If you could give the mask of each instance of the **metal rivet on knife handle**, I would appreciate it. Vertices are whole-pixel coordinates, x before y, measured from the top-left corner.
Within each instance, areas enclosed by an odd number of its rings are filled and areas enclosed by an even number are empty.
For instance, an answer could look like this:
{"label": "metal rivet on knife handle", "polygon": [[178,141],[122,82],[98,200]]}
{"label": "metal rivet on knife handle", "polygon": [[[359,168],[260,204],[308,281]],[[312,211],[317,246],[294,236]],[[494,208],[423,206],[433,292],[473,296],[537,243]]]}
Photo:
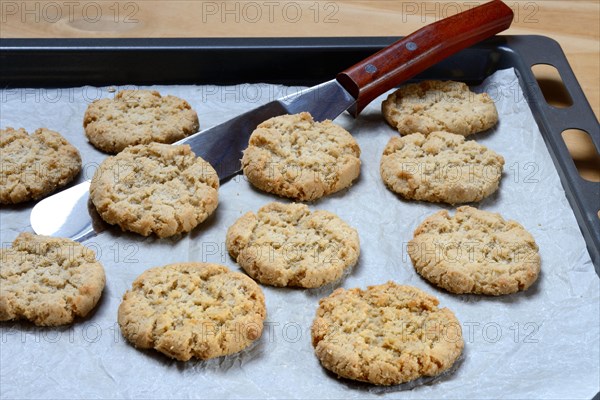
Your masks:
{"label": "metal rivet on knife handle", "polygon": [[377,72],[377,68],[373,65],[371,64],[367,64],[365,67],[365,71],[371,74]]}

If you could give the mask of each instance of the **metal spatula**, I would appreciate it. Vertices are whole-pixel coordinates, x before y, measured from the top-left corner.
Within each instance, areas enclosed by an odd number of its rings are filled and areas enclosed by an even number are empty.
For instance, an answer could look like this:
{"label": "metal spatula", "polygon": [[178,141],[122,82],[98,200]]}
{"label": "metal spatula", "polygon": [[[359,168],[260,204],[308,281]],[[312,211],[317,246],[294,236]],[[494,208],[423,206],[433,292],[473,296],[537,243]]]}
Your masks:
{"label": "metal spatula", "polygon": [[[293,114],[305,111],[311,113],[315,120],[333,119],[346,110],[355,116],[376,97],[454,53],[508,28],[513,20],[513,11],[499,0],[495,0],[429,25],[400,40],[339,74],[337,78],[289,96],[273,101],[216,126],[186,138],[175,144],[189,144],[195,154],[203,158],[213,166],[222,180],[240,172],[242,152],[248,145],[249,136],[258,124],[272,117],[285,114]],[[39,234],[66,237],[82,241],[96,234],[104,228],[102,223],[92,224],[95,209],[88,202],[89,180],[40,201],[32,210],[30,219],[33,230]]]}

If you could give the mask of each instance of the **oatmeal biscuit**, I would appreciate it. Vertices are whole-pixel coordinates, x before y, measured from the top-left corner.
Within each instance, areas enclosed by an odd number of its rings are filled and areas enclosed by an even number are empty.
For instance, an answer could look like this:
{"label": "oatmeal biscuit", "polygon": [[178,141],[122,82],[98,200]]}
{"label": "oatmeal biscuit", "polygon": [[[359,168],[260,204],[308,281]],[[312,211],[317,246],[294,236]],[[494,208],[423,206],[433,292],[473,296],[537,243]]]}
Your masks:
{"label": "oatmeal biscuit", "polygon": [[132,146],[103,162],[95,173],[90,186],[90,198],[99,214],[107,223],[119,225],[123,229],[147,236],[153,233],[160,237],[166,237],[191,230],[210,216],[217,207],[219,182],[216,172],[207,162],[193,153],[188,145],[172,145],[153,143],[146,145]]}
{"label": "oatmeal biscuit", "polygon": [[251,135],[248,148],[244,151],[242,162],[243,171],[253,185],[261,190],[299,201],[312,201],[341,190],[350,186],[360,173],[360,150],[356,141],[346,130],[330,121],[316,122],[308,112],[299,114],[278,116],[261,123]]}
{"label": "oatmeal biscuit", "polygon": [[357,289],[339,289],[320,301],[311,331],[312,341],[316,356],[324,367],[342,377],[379,385],[395,385],[422,377],[439,375],[450,368],[461,354],[464,345],[460,324],[453,312],[446,308],[438,308],[438,299],[414,287],[398,285],[391,281],[385,284],[369,287],[365,290]]}
{"label": "oatmeal biscuit", "polygon": [[440,211],[427,218],[414,232],[414,236],[407,248],[410,257],[417,272],[430,282],[453,293],[461,294],[466,293],[501,295],[526,290],[535,282],[539,275],[541,262],[537,244],[531,234],[515,221],[506,221],[498,214],[480,210],[468,206],[458,207],[454,216],[450,216],[447,211]]}
{"label": "oatmeal biscuit", "polygon": [[126,292],[118,311],[118,321],[123,335],[138,348],[147,349],[152,348],[180,361],[186,361],[192,358],[207,359],[235,353],[244,349],[261,336],[266,313],[264,296],[258,285],[244,274],[233,272],[221,265],[202,263],[181,263],[148,269],[134,281],[131,290]]}
{"label": "oatmeal biscuit", "polygon": [[454,204],[479,201],[495,192],[498,188],[504,164],[503,157],[475,141],[468,141],[462,136],[444,132],[434,132],[427,136],[417,133],[402,137],[396,136],[391,138],[384,150],[380,165],[380,172],[383,180],[389,189],[408,199]]}
{"label": "oatmeal biscuit", "polygon": [[470,91],[467,85],[461,82],[445,81],[424,81],[419,83],[406,85],[389,95],[382,105],[382,110],[385,120],[403,135],[419,132],[426,135],[436,131],[446,131],[465,136],[486,130],[494,126],[498,120],[498,114],[494,103],[487,93],[477,94]]}
{"label": "oatmeal biscuit", "polygon": [[97,100],[90,104],[85,112],[83,124],[87,138],[93,146],[108,153],[118,153],[128,146],[155,142],[171,144],[199,131],[198,115],[185,100],[169,95],[162,97],[157,91],[147,90],[124,90],[117,93],[113,99],[103,99]]}
{"label": "oatmeal biscuit", "polygon": [[68,239],[34,235],[30,233],[21,233],[14,241],[11,248],[0,249],[2,264],[0,271],[0,321],[26,319],[39,326],[57,326],[71,323],[77,317],[84,317],[96,306],[105,285],[105,275],[103,267],[96,259],[93,251],[78,243]]}
{"label": "oatmeal biscuit", "polygon": [[13,204],[41,198],[72,181],[81,169],[81,158],[79,152],[63,137],[58,133],[45,128],[38,129],[31,135],[21,128],[17,130],[8,127],[0,131],[0,204]]}
{"label": "oatmeal biscuit", "polygon": [[359,238],[357,232],[333,213],[321,210],[311,212],[305,204],[295,204],[270,203],[260,209],[257,213],[249,212],[236,221],[228,230],[226,243],[229,253],[251,277],[264,284],[276,286],[287,286],[309,288],[314,288],[339,279],[346,270],[356,264],[359,254]]}

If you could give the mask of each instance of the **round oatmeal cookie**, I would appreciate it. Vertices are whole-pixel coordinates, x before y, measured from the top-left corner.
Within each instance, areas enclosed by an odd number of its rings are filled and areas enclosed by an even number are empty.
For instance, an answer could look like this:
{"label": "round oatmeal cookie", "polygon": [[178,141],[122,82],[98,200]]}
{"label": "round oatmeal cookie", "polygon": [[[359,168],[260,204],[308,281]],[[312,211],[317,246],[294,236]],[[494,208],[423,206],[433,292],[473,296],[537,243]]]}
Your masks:
{"label": "round oatmeal cookie", "polygon": [[396,136],[391,138],[384,150],[380,164],[380,171],[383,181],[389,189],[408,199],[454,204],[479,201],[495,192],[498,188],[504,164],[504,157],[474,141],[465,141],[465,137],[445,132],[434,132],[427,136],[417,133],[402,137]]}
{"label": "round oatmeal cookie", "polygon": [[384,285],[370,286],[365,290],[337,288],[330,296],[320,300],[311,331],[313,348],[323,367],[342,377],[379,385],[396,385],[422,377],[436,376],[449,369],[461,354],[464,345],[460,324],[453,312],[446,308],[438,308],[439,302],[437,298],[411,286],[402,286],[390,281]]}
{"label": "round oatmeal cookie", "polygon": [[68,239],[34,235],[30,233],[22,233],[12,242],[12,247],[0,249],[2,264],[0,271],[0,321],[5,321],[23,319],[28,320],[39,326],[56,326],[72,323],[76,317],[84,317],[96,306],[105,285],[105,275],[103,267],[96,259],[93,251],[78,243]]}
{"label": "round oatmeal cookie", "polygon": [[107,158],[98,168],[91,182],[90,189],[90,198],[100,216],[110,224],[117,224],[123,229],[147,236],[153,233],[162,238],[190,231],[210,216],[217,207],[219,182],[217,174],[210,164],[194,154],[188,145],[172,145],[153,143],[145,145],[131,146],[115,156]]}
{"label": "round oatmeal cookie", "polygon": [[13,204],[41,198],[72,181],[81,170],[81,158],[78,150],[57,132],[44,128],[37,129],[31,136],[22,128],[17,130],[8,127],[0,130],[0,151],[1,157],[0,180],[0,204]]}
{"label": "round oatmeal cookie", "polygon": [[90,104],[85,112],[83,124],[87,138],[93,146],[107,153],[118,153],[128,146],[154,142],[171,144],[199,131],[198,115],[185,100],[169,95],[162,97],[157,91],[147,90],[122,90],[117,93],[113,99],[103,99],[97,100]]}
{"label": "round oatmeal cookie", "polygon": [[180,361],[186,361],[192,358],[207,359],[231,354],[241,351],[261,336],[266,313],[264,296],[259,286],[244,274],[233,272],[221,265],[204,263],[181,263],[148,269],[134,281],[131,290],[126,292],[118,311],[118,321],[122,333],[135,347],[145,349],[152,348]]}
{"label": "round oatmeal cookie", "polygon": [[298,114],[278,116],[261,123],[251,135],[248,148],[243,152],[242,165],[244,173],[254,186],[264,191],[299,201],[312,201],[341,190],[350,186],[360,173],[360,148],[349,132],[331,121],[315,122],[308,112]]}
{"label": "round oatmeal cookie", "polygon": [[251,277],[266,285],[314,288],[339,279],[347,269],[355,265],[359,256],[359,239],[357,231],[348,225],[335,214],[321,210],[311,212],[305,204],[295,204],[271,203],[259,209],[257,214],[249,212],[236,221],[227,232],[226,245],[230,254],[236,261]]}
{"label": "round oatmeal cookie", "polygon": [[468,86],[462,82],[444,81],[424,81],[419,83],[409,84],[390,94],[382,104],[382,110],[385,120],[403,135],[419,132],[426,135],[436,131],[446,131],[465,136],[486,130],[494,126],[498,121],[498,114],[494,102],[487,93],[477,94],[470,91]]}
{"label": "round oatmeal cookie", "polygon": [[459,294],[468,293],[492,295],[501,295],[527,290],[538,278],[541,261],[537,245],[532,235],[518,223],[512,220],[506,221],[498,214],[480,210],[467,206],[458,208],[453,218],[445,210],[436,213],[426,219],[414,232],[414,237],[407,246],[408,253],[417,272],[430,282],[450,292]]}

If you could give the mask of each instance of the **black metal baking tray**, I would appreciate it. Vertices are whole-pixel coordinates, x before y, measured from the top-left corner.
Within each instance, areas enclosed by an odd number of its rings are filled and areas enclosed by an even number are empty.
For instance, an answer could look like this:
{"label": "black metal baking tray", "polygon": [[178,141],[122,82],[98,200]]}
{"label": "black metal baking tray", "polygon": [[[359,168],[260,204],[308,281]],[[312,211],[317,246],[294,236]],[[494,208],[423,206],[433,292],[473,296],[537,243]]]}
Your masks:
{"label": "black metal baking tray", "polygon": [[[343,38],[157,39],[0,39],[0,85],[6,88],[29,87],[69,87],[87,85],[101,86],[127,84],[139,85],[160,84],[228,84],[265,82],[292,85],[311,85],[331,79],[337,73],[395,41],[398,37],[349,37]],[[600,126],[558,43],[544,36],[498,36],[462,51],[418,75],[415,79],[451,79],[476,84],[498,70],[513,67],[517,71],[522,89],[552,157],[560,178],[585,240],[597,273],[600,274],[600,183],[587,181],[581,178],[560,133],[567,129],[581,129],[589,134],[596,148],[600,153]],[[572,106],[560,109],[547,104],[530,67],[537,64],[550,64],[558,70],[573,102]]]}

